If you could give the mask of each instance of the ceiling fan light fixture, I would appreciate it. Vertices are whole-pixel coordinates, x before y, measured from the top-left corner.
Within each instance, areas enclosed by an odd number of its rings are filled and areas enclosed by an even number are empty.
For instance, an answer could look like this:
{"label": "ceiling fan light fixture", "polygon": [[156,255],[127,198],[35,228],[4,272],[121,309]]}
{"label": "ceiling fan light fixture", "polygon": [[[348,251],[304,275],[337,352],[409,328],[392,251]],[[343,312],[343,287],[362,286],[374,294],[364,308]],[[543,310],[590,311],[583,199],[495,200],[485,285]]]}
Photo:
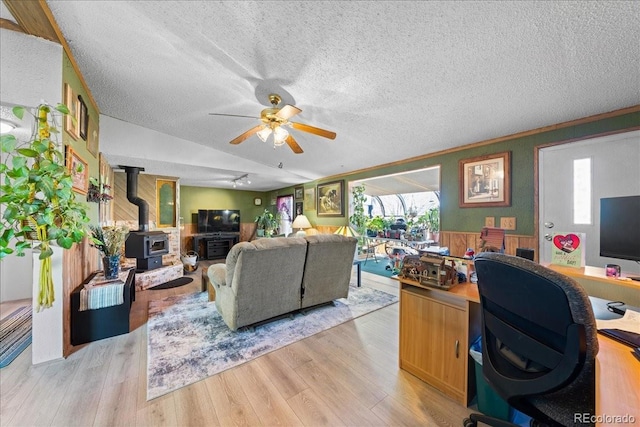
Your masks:
{"label": "ceiling fan light fixture", "polygon": [[259,138],[264,142],[266,142],[269,136],[270,134],[271,136],[272,131],[270,127],[266,125],[264,125],[264,126],[261,130],[256,133]]}
{"label": "ceiling fan light fixture", "polygon": [[274,146],[279,146],[284,145],[289,135],[289,132],[285,129],[280,126],[279,126],[274,129]]}

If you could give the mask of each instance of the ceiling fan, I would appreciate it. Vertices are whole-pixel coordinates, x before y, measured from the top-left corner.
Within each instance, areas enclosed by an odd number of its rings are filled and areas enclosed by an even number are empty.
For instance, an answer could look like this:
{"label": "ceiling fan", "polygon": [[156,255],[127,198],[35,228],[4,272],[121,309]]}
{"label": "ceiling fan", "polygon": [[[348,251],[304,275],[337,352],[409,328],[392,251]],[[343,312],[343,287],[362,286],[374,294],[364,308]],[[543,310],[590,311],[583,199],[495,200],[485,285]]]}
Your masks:
{"label": "ceiling fan", "polygon": [[[263,109],[259,118],[263,123],[250,129],[234,139],[229,143],[235,145],[240,144],[251,136],[255,134],[265,143],[270,136],[273,135],[274,146],[280,146],[286,144],[297,154],[303,153],[303,151],[294,138],[284,127],[287,126],[295,129],[324,137],[332,140],[336,138],[336,133],[331,131],[326,130],[308,125],[289,121],[290,118],[300,113],[303,111],[293,105],[288,105],[278,108],[282,98],[276,94],[269,94],[269,100],[273,107]],[[213,113],[209,115],[254,118],[258,117],[229,114]]]}

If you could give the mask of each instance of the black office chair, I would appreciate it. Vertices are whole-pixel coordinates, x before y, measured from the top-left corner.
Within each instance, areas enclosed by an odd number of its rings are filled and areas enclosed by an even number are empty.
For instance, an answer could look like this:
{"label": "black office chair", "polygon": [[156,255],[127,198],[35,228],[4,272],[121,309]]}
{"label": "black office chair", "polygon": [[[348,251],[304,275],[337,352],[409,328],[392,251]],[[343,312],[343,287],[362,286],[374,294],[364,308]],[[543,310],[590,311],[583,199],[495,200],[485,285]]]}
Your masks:
{"label": "black office chair", "polygon": [[[486,252],[478,255],[475,260],[481,306],[483,349],[483,374],[489,385],[514,408],[532,418],[532,425],[565,426],[588,426],[593,424],[580,414],[595,414],[595,357],[598,351],[597,330],[590,300],[582,287],[571,279],[526,259],[497,253]],[[475,426],[477,422],[495,426],[512,426],[513,424],[479,414],[471,414],[470,418],[464,420],[463,426]]]}

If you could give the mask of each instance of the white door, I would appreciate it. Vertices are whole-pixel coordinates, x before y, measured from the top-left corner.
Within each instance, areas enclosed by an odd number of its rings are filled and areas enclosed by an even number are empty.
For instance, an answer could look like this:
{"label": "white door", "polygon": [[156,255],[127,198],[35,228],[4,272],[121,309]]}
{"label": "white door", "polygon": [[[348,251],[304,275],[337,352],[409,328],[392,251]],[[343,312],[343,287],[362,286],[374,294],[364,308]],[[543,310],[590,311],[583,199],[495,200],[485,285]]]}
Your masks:
{"label": "white door", "polygon": [[599,246],[600,198],[621,196],[640,195],[640,130],[625,133],[596,138],[545,148],[539,151],[539,234],[540,262],[547,263],[551,261],[552,242],[547,239],[555,233],[586,233],[585,247],[586,265],[600,267],[607,263],[613,263],[621,265],[623,271],[639,273],[640,266],[632,261],[599,257]]}

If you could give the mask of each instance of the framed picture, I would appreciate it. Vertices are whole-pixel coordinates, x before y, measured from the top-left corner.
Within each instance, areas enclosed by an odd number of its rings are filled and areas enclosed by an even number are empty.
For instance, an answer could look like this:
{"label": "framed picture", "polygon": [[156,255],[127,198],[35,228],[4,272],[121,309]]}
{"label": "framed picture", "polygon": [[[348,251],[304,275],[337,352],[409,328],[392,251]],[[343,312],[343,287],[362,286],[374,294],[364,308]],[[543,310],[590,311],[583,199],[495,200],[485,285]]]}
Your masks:
{"label": "framed picture", "polygon": [[327,216],[344,217],[344,212],[343,195],[344,193],[344,180],[336,181],[317,185],[317,216]]}
{"label": "framed picture", "polygon": [[303,199],[304,193],[304,188],[302,187],[295,187],[294,192],[295,198],[296,200]]}
{"label": "framed picture", "polygon": [[78,99],[78,107],[77,111],[78,115],[77,119],[79,132],[79,136],[84,140],[87,141],[88,131],[88,111],[87,106],[82,97],[79,94]]}
{"label": "framed picture", "polygon": [[511,206],[510,184],[511,180],[510,167],[510,152],[503,152],[484,156],[460,160],[459,165],[459,207],[492,207]]}
{"label": "framed picture", "polygon": [[299,215],[303,214],[303,202],[295,202],[295,208],[294,219]]}
{"label": "framed picture", "polygon": [[315,188],[308,188],[304,190],[304,205],[306,206],[307,210],[316,210]]}
{"label": "framed picture", "polygon": [[289,224],[293,221],[294,215],[293,209],[294,209],[293,201],[294,197],[290,194],[291,195],[277,196],[277,211],[280,215],[281,221],[288,222]]}
{"label": "framed picture", "polygon": [[67,170],[68,170],[73,180],[72,189],[81,194],[87,194],[89,181],[89,171],[87,162],[80,157],[77,152],[74,151],[71,146],[67,146],[66,162]]}
{"label": "framed picture", "polygon": [[99,132],[97,128],[97,124],[95,120],[91,120],[88,124],[87,135],[86,142],[87,140],[87,149],[94,157],[98,158],[99,147],[98,138]]}
{"label": "framed picture", "polygon": [[66,84],[64,86],[64,104],[69,108],[69,114],[65,115],[64,122],[64,128],[67,133],[74,139],[78,139],[79,135],[78,122],[77,118],[78,116],[78,99],[70,85]]}

